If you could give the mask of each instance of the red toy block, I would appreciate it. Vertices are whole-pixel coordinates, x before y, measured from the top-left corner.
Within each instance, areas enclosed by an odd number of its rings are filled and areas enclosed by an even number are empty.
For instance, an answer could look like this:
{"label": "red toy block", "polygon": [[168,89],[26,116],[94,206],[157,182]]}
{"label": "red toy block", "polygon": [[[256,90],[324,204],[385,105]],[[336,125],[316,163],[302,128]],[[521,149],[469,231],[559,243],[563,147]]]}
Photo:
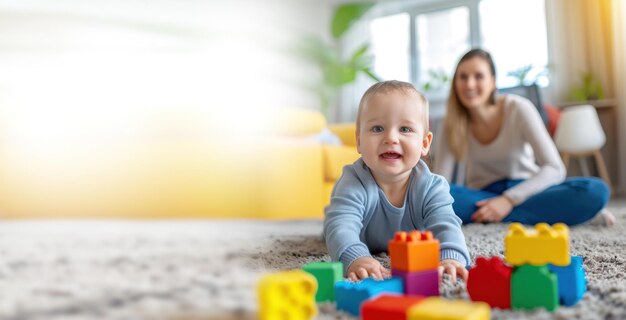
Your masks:
{"label": "red toy block", "polygon": [[409,308],[419,303],[425,297],[414,296],[388,295],[384,294],[377,297],[377,298],[364,302],[361,306],[361,312],[362,320],[379,320],[383,319],[388,320],[407,320],[407,312]]}
{"label": "red toy block", "polygon": [[388,248],[391,261],[391,268],[402,271],[409,272],[423,271],[437,269],[439,265],[440,249],[439,241],[433,238],[432,232],[428,231],[422,232],[416,231],[412,231],[408,233],[400,231],[395,233],[394,239],[390,240]]}
{"label": "red toy block", "polygon": [[484,258],[486,257],[478,257],[476,260],[476,265],[469,271],[469,275],[467,283],[467,289],[472,301],[484,301],[494,308],[511,309],[511,283],[512,267],[505,265],[499,257]]}

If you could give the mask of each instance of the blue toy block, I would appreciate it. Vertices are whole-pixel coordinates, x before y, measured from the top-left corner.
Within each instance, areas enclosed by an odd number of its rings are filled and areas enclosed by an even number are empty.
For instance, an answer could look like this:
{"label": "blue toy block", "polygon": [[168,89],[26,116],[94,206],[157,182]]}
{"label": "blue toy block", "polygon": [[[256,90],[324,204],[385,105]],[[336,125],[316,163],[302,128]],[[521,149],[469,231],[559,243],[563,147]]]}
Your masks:
{"label": "blue toy block", "polygon": [[582,257],[578,256],[571,256],[571,261],[570,265],[563,267],[550,264],[548,266],[551,271],[557,275],[558,288],[559,294],[559,300],[562,305],[569,306],[575,305],[582,297],[586,291],[586,280],[583,264]]}
{"label": "blue toy block", "polygon": [[371,278],[367,278],[359,282],[340,281],[335,283],[335,297],[337,310],[343,310],[355,316],[359,316],[361,303],[369,299],[371,299],[383,293],[390,293],[403,294],[404,287],[401,279],[393,277],[383,280],[375,280]]}

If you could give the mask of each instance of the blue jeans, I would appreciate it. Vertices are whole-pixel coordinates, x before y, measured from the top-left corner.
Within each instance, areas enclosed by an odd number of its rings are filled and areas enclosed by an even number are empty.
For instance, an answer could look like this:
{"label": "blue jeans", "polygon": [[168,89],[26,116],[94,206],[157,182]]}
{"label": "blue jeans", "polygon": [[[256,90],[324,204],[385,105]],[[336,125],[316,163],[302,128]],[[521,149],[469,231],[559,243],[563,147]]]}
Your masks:
{"label": "blue jeans", "polygon": [[[504,222],[518,222],[529,225],[544,222],[551,224],[561,222],[570,225],[580,224],[593,218],[608,202],[610,194],[607,186],[602,179],[583,177],[572,177],[559,184],[551,187],[529,198],[522,203],[514,207],[510,214],[503,219]],[[481,200],[499,196],[508,189],[524,181],[522,180],[499,180],[482,189],[478,190],[456,185],[451,185],[450,192],[455,201],[453,205],[454,212],[462,219],[464,224],[471,223],[471,217],[478,208],[474,204]]]}

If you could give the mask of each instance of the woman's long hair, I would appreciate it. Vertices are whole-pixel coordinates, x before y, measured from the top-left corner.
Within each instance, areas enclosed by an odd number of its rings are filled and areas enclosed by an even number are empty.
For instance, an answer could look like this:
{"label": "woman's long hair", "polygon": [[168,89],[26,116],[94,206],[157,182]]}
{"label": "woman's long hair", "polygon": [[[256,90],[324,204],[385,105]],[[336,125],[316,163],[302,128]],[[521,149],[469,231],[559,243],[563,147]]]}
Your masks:
{"label": "woman's long hair", "polygon": [[[447,106],[447,113],[444,122],[444,128],[446,135],[448,145],[456,160],[461,161],[465,159],[468,151],[468,143],[469,113],[467,109],[462,105],[455,88],[458,68],[461,63],[469,59],[476,57],[484,59],[489,65],[491,73],[495,80],[495,65],[491,56],[487,51],[480,49],[472,49],[461,57],[456,67],[452,80]],[[495,104],[496,100],[496,89],[490,95],[489,103]]]}

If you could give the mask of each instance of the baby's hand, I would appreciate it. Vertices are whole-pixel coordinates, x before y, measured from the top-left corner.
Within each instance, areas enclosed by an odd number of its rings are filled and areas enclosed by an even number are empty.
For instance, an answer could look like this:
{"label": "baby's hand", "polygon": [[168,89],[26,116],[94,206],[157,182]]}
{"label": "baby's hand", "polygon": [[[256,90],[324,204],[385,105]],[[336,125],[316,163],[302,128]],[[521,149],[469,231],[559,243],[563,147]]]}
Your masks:
{"label": "baby's hand", "polygon": [[391,276],[390,271],[383,267],[378,261],[373,258],[368,256],[364,256],[356,259],[352,262],[347,271],[347,276],[350,280],[355,281],[361,280],[370,277],[377,280],[383,280],[383,279]]}
{"label": "baby's hand", "polygon": [[440,278],[441,279],[444,272],[450,275],[454,284],[457,279],[457,274],[466,282],[468,277],[468,272],[460,262],[450,259],[440,261],[440,265],[438,269]]}

